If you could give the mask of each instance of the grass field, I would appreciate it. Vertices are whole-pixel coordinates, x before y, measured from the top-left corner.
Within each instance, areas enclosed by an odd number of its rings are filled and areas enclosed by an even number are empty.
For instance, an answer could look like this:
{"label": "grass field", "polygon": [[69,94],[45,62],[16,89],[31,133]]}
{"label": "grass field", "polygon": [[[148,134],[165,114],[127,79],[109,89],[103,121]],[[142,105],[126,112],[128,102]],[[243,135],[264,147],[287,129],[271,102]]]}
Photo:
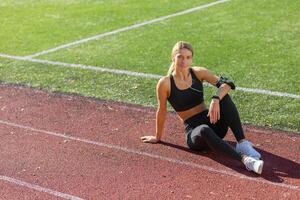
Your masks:
{"label": "grass field", "polygon": [[[172,46],[179,40],[184,40],[192,43],[195,49],[194,66],[205,66],[215,73],[228,75],[235,80],[239,87],[262,89],[300,95],[300,60],[299,56],[300,48],[300,2],[292,0],[283,1],[271,0],[233,0],[221,4],[126,31],[36,57],[37,59],[89,65],[108,68],[162,75],[166,74],[170,63],[170,54]],[[0,0],[0,53],[12,55],[25,56],[78,40],[132,25],[209,3],[214,1],[178,0],[165,0],[158,3],[154,1],[120,0],[88,1],[72,0],[60,1],[56,0],[40,1],[31,0],[17,1]],[[156,106],[155,89],[157,79],[153,79],[108,73],[97,72],[90,70],[63,68],[56,66],[4,58],[0,58],[0,80],[5,83],[22,84],[58,92],[75,93],[81,95],[150,106]],[[266,94],[259,94],[235,91],[231,93],[238,107],[243,122],[252,124],[293,131],[300,132],[300,100],[295,98],[271,96]],[[214,93],[214,88],[206,87],[206,100]]]}

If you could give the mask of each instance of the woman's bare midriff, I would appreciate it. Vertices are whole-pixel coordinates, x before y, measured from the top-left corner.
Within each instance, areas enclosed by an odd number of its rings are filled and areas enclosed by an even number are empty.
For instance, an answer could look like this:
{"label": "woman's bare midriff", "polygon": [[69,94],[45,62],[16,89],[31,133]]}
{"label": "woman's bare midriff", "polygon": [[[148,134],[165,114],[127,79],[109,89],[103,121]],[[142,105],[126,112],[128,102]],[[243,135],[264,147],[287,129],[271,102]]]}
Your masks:
{"label": "woman's bare midriff", "polygon": [[189,118],[207,109],[205,104],[203,101],[202,103],[188,110],[180,112],[177,112],[178,115],[181,120],[184,121]]}

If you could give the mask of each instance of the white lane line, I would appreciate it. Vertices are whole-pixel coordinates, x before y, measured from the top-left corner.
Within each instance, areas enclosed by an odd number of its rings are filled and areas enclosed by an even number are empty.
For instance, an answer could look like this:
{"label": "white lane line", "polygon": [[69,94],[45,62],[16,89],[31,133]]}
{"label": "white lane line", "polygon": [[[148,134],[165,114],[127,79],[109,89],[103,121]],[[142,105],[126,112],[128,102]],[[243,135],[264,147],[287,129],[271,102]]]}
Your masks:
{"label": "white lane line", "polygon": [[0,57],[8,58],[10,59],[27,61],[37,63],[52,65],[65,67],[72,68],[77,68],[82,69],[95,71],[102,72],[107,72],[115,74],[120,74],[124,75],[142,77],[147,78],[151,78],[158,79],[162,77],[159,75],[142,73],[138,72],[132,72],[124,70],[120,70],[105,68],[93,66],[78,64],[65,63],[56,61],[50,61],[38,59],[24,57],[8,55],[0,53]]}
{"label": "white lane line", "polygon": [[[119,74],[131,76],[141,77],[145,78],[158,79],[162,77],[161,75],[154,74],[150,74],[138,72],[133,72],[125,70],[120,70],[105,68],[94,66],[80,64],[64,63],[65,62],[52,61],[37,59],[18,56],[4,54],[0,53],[0,57],[12,59],[17,60],[27,61],[29,62],[45,64],[58,66],[70,68],[76,68],[95,71],[102,72],[106,72],[115,74]],[[236,87],[236,90],[251,93],[261,94],[266,95],[273,96],[286,97],[294,99],[300,99],[300,95],[275,91],[259,89],[254,88],[250,88]],[[212,86],[209,84],[205,84],[205,86]]]}
{"label": "white lane line", "polygon": [[65,199],[74,200],[82,200],[84,199],[75,196],[60,192],[46,188],[33,184],[16,179],[11,177],[0,175],[0,180],[1,180],[15,184],[21,186],[25,187],[41,192],[47,193],[54,196],[60,197]]}
{"label": "white lane line", "polygon": [[169,15],[157,18],[151,20],[125,27],[112,31],[100,34],[87,38],[76,41],[53,48],[46,50],[30,55],[29,55],[25,57],[31,58],[46,54],[66,48],[88,42],[89,41],[95,40],[111,35],[130,30],[138,28],[147,25],[167,19],[178,16],[187,14],[213,6],[222,3],[226,2],[231,0],[220,0],[215,2],[209,3],[204,5],[189,9],[179,12]]}
{"label": "white lane line", "polygon": [[240,179],[243,179],[256,182],[258,183],[271,185],[289,189],[294,190],[300,191],[300,186],[289,184],[269,182],[270,181],[250,177],[230,171],[221,170],[213,168],[208,166],[197,164],[192,162],[184,161],[176,159],[169,157],[162,156],[155,154],[140,151],[119,146],[103,143],[91,140],[67,135],[63,133],[60,133],[49,131],[38,129],[28,126],[26,126],[2,120],[0,120],[0,123],[6,125],[23,129],[41,133],[66,139],[72,140],[89,144],[97,146],[104,147],[116,150],[148,157],[170,162],[177,164],[186,166],[200,169],[215,173],[231,176],[236,177]]}
{"label": "white lane line", "polygon": [[236,87],[236,90],[250,93],[260,94],[272,96],[287,97],[295,99],[300,99],[300,95],[288,93],[286,93],[275,91],[261,89],[251,88]]}

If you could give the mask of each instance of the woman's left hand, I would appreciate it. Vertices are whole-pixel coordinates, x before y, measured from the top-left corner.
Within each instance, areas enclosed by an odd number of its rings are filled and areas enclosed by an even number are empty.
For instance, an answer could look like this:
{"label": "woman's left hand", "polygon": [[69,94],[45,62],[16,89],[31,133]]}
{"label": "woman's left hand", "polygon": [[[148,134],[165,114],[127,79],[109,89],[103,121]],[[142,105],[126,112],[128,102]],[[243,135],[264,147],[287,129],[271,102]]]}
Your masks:
{"label": "woman's left hand", "polygon": [[220,100],[218,99],[212,99],[209,109],[207,117],[208,116],[210,118],[210,122],[213,124],[215,124],[220,118],[220,106],[219,104]]}

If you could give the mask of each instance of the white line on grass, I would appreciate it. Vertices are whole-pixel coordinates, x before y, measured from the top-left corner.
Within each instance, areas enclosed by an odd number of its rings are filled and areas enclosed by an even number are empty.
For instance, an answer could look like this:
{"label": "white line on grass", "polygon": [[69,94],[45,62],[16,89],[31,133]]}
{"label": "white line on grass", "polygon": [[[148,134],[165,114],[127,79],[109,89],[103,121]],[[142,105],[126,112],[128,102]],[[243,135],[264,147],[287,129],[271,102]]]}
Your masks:
{"label": "white line on grass", "polygon": [[93,66],[78,64],[65,63],[61,62],[44,60],[31,58],[16,56],[9,55],[3,54],[0,53],[0,57],[8,58],[10,59],[27,61],[36,63],[47,64],[52,65],[65,67],[70,68],[77,68],[82,69],[95,71],[102,72],[107,72],[115,74],[121,74],[130,76],[134,76],[141,77],[158,79],[162,77],[159,75],[152,74],[148,74],[137,72],[132,72],[124,70],[120,70],[105,68]]}
{"label": "white line on grass", "polygon": [[17,185],[25,187],[41,192],[47,193],[51,195],[52,195],[66,199],[75,200],[81,200],[83,199],[72,195],[71,195],[64,193],[63,193],[46,188],[33,184],[26,182],[13,178],[1,175],[0,176],[0,180],[6,181]]}
{"label": "white line on grass", "polygon": [[28,126],[26,126],[18,124],[11,122],[0,120],[0,123],[5,125],[19,128],[32,131],[41,133],[66,139],[72,140],[89,144],[98,146],[112,149],[125,152],[153,158],[165,161],[171,162],[177,164],[186,166],[200,169],[215,173],[222,174],[235,177],[246,180],[253,181],[258,183],[271,185],[289,189],[294,190],[300,191],[300,187],[296,185],[280,183],[269,182],[269,181],[250,177],[243,175],[230,171],[222,170],[213,168],[208,166],[197,164],[192,162],[184,161],[176,159],[169,157],[159,155],[140,151],[119,146],[103,143],[87,139],[66,135],[67,134],[38,129]]}
{"label": "white line on grass", "polygon": [[[25,57],[9,55],[0,53],[0,57],[12,59],[17,60],[29,61],[30,62],[45,64],[58,66],[70,68],[76,68],[95,71],[112,73],[115,74],[120,74],[124,75],[140,77],[147,78],[158,79],[162,77],[161,75],[154,74],[150,74],[138,72],[133,72],[125,70],[121,70],[105,68],[93,66],[78,64],[67,63],[61,62],[44,60]],[[249,88],[237,87],[236,90],[246,92],[266,95],[273,96],[286,97],[296,99],[300,99],[300,95],[288,93],[279,92],[275,91],[252,88]],[[211,86],[210,84],[206,84],[206,86]]]}
{"label": "white line on grass", "polygon": [[204,5],[189,9],[179,12],[169,15],[157,18],[151,20],[125,27],[112,31],[104,33],[87,38],[76,41],[66,44],[53,48],[46,50],[30,55],[29,55],[25,57],[31,58],[46,54],[52,52],[62,49],[88,42],[93,40],[97,40],[103,37],[111,35],[130,30],[138,28],[147,25],[167,19],[178,16],[183,15],[190,13],[207,8],[218,4],[226,2],[231,0],[220,0],[215,2],[209,3]]}

